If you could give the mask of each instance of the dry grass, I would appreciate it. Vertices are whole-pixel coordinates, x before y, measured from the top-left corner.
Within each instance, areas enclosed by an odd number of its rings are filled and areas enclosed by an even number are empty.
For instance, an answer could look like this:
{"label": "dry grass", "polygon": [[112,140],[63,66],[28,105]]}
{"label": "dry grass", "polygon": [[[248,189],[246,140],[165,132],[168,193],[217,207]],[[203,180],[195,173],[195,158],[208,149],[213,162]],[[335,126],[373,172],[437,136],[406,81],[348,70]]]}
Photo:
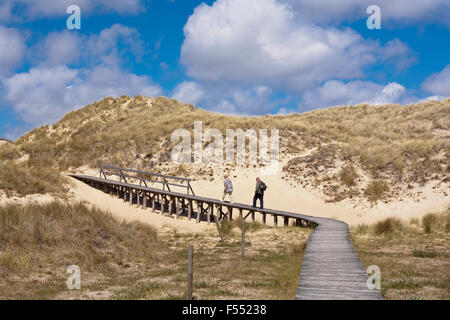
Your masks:
{"label": "dry grass", "polygon": [[64,186],[65,180],[58,171],[53,168],[44,166],[34,167],[27,162],[17,163],[11,160],[3,162],[0,162],[0,189],[4,190],[8,196],[12,195],[13,193],[21,195],[34,194],[44,194],[49,193],[58,194],[62,194],[67,190]]}
{"label": "dry grass", "polygon": [[[353,190],[334,198],[338,201],[356,195],[376,200],[391,196],[377,181],[385,181],[393,184],[426,183],[432,180],[443,181],[448,178],[450,167],[450,145],[445,137],[435,134],[435,130],[448,131],[450,120],[450,100],[403,106],[396,105],[376,106],[362,105],[324,109],[302,114],[281,116],[235,117],[209,112],[165,98],[149,99],[139,96],[132,99],[126,96],[116,99],[109,97],[68,114],[52,126],[43,126],[28,133],[13,143],[0,146],[0,162],[28,155],[27,166],[31,168],[55,168],[59,170],[72,170],[83,165],[95,166],[100,163],[159,171],[164,163],[170,162],[170,152],[173,145],[169,137],[175,129],[183,128],[193,132],[193,121],[203,121],[203,128],[217,128],[225,135],[226,129],[280,129],[281,157],[294,156],[308,149],[313,150],[310,158],[302,156],[284,168],[289,177],[302,183],[309,180],[328,176],[340,160],[344,168],[335,183]],[[189,166],[175,167],[171,170],[187,175],[193,175]],[[359,169],[369,176],[369,182],[360,181],[355,169]],[[320,184],[328,183],[319,179]]]}
{"label": "dry grass", "polygon": [[383,199],[384,195],[389,191],[389,187],[387,183],[385,181],[379,180],[375,180],[371,182],[370,182],[368,186],[366,188],[364,192],[370,201],[376,202],[377,201]]}
{"label": "dry grass", "polygon": [[[427,233],[428,223],[423,224],[400,222],[395,219],[390,218],[375,225],[363,227],[353,227],[350,232],[352,240],[365,267],[376,264],[381,270],[381,293],[385,299],[450,299],[450,230],[446,229],[445,224],[433,224],[432,232]],[[433,221],[444,222],[450,220],[450,208],[446,212],[434,215]]]}
{"label": "dry grass", "polygon": [[[119,223],[108,214],[80,203],[68,205],[54,202],[46,205],[10,206],[0,207],[0,298],[15,299],[184,299],[186,294],[187,252],[188,245],[194,245],[194,294],[197,299],[290,299],[294,297],[299,277],[302,257],[310,230],[299,228],[249,228],[246,238],[246,257],[240,258],[240,233],[238,227],[232,226],[224,242],[218,242],[218,234],[181,234],[174,232],[157,234],[153,228],[139,223]],[[66,270],[69,265],[78,265],[81,269],[81,290],[67,291],[66,283],[67,277]]]}
{"label": "dry grass", "polygon": [[384,220],[379,222],[374,225],[374,234],[377,235],[393,234],[395,232],[401,232],[404,228],[403,224],[401,220],[397,218],[388,218]]}

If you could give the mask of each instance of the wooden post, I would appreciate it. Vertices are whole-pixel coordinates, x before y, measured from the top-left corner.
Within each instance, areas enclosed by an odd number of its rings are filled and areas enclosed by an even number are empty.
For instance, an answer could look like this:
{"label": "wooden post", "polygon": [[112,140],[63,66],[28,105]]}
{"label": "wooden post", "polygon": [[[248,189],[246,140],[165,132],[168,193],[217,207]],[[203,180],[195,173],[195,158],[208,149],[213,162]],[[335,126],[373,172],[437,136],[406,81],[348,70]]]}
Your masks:
{"label": "wooden post", "polygon": [[274,215],[274,226],[276,229],[278,221],[278,216],[276,215]]}
{"label": "wooden post", "polygon": [[192,300],[193,296],[193,257],[194,247],[191,245],[188,250],[188,291],[187,298],[188,300]]}
{"label": "wooden post", "polygon": [[232,221],[232,217],[233,209],[232,207],[228,207],[228,218],[230,222]]}
{"label": "wooden post", "polygon": [[125,188],[123,188],[122,192],[123,190],[123,201],[126,202],[127,200],[127,189]]}
{"label": "wooden post", "polygon": [[263,218],[263,224],[266,225],[266,213],[264,213],[262,214]]}
{"label": "wooden post", "polygon": [[213,213],[213,206],[214,205],[210,204],[207,212],[207,221],[209,225],[211,222],[211,216]]}
{"label": "wooden post", "polygon": [[179,201],[180,199],[175,198],[175,212],[176,210],[175,214],[175,218],[178,219],[181,209],[179,203]]}
{"label": "wooden post", "polygon": [[147,196],[145,192],[143,194],[143,209],[145,210],[147,207]]}
{"label": "wooden post", "polygon": [[133,192],[131,188],[129,188],[130,197],[129,200],[131,206],[133,203]]}
{"label": "wooden post", "polygon": [[203,205],[197,201],[196,204],[197,202],[197,212],[196,223],[199,223],[200,221],[200,217],[202,213],[202,211]]}
{"label": "wooden post", "polygon": [[251,214],[252,220],[252,222],[255,222],[255,213],[253,210]]}
{"label": "wooden post", "polygon": [[161,196],[160,204],[161,208],[161,215],[164,215],[165,207],[164,209],[165,204],[166,200],[165,202],[165,197]]}
{"label": "wooden post", "polygon": [[241,248],[241,257],[244,257],[245,253],[245,219],[242,219],[242,231]]}
{"label": "wooden post", "polygon": [[[214,206],[215,205],[211,204],[212,210],[211,208],[212,215],[214,219],[217,229],[219,233],[220,238],[221,240],[219,241],[223,242],[224,239],[223,238],[222,232],[220,228],[218,215],[216,216],[214,216],[213,212]],[[218,207],[217,210],[218,212]]]}
{"label": "wooden post", "polygon": [[288,217],[284,217],[284,225],[286,228],[289,224],[289,218]]}
{"label": "wooden post", "polygon": [[192,216],[192,206],[193,208],[192,200],[189,200],[188,203],[188,220],[191,220]]}
{"label": "wooden post", "polygon": [[153,194],[152,201],[152,212],[155,212],[156,202],[156,194]]}
{"label": "wooden post", "polygon": [[168,216],[172,216],[173,206],[173,198],[171,198],[170,200],[169,198],[168,205]]}

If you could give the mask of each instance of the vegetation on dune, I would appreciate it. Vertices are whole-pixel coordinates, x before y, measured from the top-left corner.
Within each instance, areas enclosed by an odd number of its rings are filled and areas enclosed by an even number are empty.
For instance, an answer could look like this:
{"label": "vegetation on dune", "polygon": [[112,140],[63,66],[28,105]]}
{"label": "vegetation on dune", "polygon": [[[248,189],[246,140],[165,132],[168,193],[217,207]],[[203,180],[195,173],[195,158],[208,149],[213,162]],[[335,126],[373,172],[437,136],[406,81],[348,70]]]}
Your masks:
{"label": "vegetation on dune", "polygon": [[[171,143],[170,136],[175,129],[184,128],[193,132],[193,121],[203,121],[203,129],[212,128],[220,129],[225,137],[226,129],[280,129],[281,156],[293,159],[283,168],[288,177],[300,182],[315,178],[316,186],[326,186],[323,192],[333,194],[335,201],[358,195],[376,201],[386,199],[390,194],[381,181],[408,184],[415,183],[424,184],[431,180],[448,182],[450,167],[450,146],[447,138],[450,122],[450,100],[437,101],[405,106],[396,105],[374,106],[362,105],[332,108],[314,111],[303,114],[246,117],[228,116],[210,112],[163,97],[152,99],[139,96],[133,99],[124,96],[116,99],[109,97],[68,114],[52,126],[43,126],[26,134],[13,143],[0,145],[0,161],[16,160],[25,155],[30,157],[24,161],[30,170],[47,167],[62,170],[74,169],[84,165],[95,166],[101,163],[157,170],[160,164],[170,162]],[[331,173],[338,163],[344,168],[339,174]],[[311,156],[298,156],[306,150],[311,150]],[[189,174],[189,166],[185,166],[180,174]],[[362,179],[361,174],[368,175],[369,182]],[[33,192],[31,188],[20,193]]]}
{"label": "vegetation on dune", "polygon": [[376,265],[380,267],[381,273],[381,293],[385,299],[450,299],[450,245],[450,208],[444,213],[432,213],[424,216],[422,223],[417,219],[413,219],[408,223],[395,218],[389,218],[372,225],[360,225],[351,228],[350,235],[357,251],[365,267]]}
{"label": "vegetation on dune", "polygon": [[[137,222],[130,223],[118,222],[108,213],[79,203],[67,205],[57,201],[48,204],[23,206],[11,205],[0,207],[0,299],[186,299],[187,247],[193,244],[195,265],[194,296],[198,299],[292,299],[295,295],[301,264],[301,260],[310,230],[295,228],[250,228],[246,238],[246,257],[240,258],[240,234],[236,227],[231,227],[224,242],[218,242],[217,232],[198,234],[181,234],[174,231],[157,233],[155,229]],[[81,271],[81,290],[68,290],[66,284],[69,275],[66,271],[69,265],[78,265]]]}

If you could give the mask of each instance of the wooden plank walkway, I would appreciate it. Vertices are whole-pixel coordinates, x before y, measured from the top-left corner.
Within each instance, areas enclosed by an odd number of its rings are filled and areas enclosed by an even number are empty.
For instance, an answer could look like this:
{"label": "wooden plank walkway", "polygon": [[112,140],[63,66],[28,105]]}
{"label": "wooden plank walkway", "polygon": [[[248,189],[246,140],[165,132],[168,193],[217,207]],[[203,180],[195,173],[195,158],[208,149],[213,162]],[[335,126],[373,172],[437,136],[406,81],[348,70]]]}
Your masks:
{"label": "wooden plank walkway", "polygon": [[330,300],[347,299],[353,300],[360,299],[382,299],[377,289],[372,290],[368,289],[366,284],[368,276],[349,238],[349,226],[343,222],[331,219],[269,209],[263,209],[244,204],[225,202],[215,199],[186,194],[118,181],[83,175],[71,174],[70,176],[89,184],[94,187],[118,196],[131,204],[142,205],[143,210],[150,206],[154,212],[157,208],[164,215],[177,218],[181,215],[187,216],[189,220],[194,217],[197,223],[204,221],[211,223],[215,219],[232,219],[233,210],[237,210],[243,219],[249,216],[255,222],[255,212],[263,215],[263,223],[266,223],[266,215],[273,215],[275,228],[278,223],[278,217],[284,218],[284,226],[289,225],[289,220],[294,220],[296,226],[316,227],[309,238],[306,250],[302,260],[302,267],[299,284],[295,298],[299,300],[311,299],[315,300],[324,299]]}
{"label": "wooden plank walkway", "polygon": [[374,289],[372,290],[367,287],[368,274],[365,270],[355,249],[349,238],[349,226],[345,223],[332,219],[317,218],[318,225],[310,236],[305,253],[302,259],[302,267],[299,284],[295,298],[299,300],[382,300],[381,296],[378,290]]}

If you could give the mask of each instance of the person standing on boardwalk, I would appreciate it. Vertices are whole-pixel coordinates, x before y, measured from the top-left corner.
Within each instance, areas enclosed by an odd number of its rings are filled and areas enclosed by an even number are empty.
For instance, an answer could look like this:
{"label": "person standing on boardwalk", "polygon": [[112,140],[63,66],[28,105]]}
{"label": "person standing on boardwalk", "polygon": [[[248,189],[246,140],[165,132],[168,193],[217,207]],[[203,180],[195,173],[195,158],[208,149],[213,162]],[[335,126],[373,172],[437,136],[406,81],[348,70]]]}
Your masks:
{"label": "person standing on boardwalk", "polygon": [[230,178],[229,178],[227,174],[225,175],[224,176],[224,192],[223,196],[222,201],[224,201],[227,194],[229,195],[231,203],[232,202],[233,202],[232,196],[233,188],[232,182]]}
{"label": "person standing on boardwalk", "polygon": [[260,208],[263,209],[263,203],[264,191],[265,191],[267,187],[263,181],[262,182],[258,176],[256,179],[256,183],[255,194],[253,198],[253,207],[256,207],[256,202],[258,198],[260,202]]}

